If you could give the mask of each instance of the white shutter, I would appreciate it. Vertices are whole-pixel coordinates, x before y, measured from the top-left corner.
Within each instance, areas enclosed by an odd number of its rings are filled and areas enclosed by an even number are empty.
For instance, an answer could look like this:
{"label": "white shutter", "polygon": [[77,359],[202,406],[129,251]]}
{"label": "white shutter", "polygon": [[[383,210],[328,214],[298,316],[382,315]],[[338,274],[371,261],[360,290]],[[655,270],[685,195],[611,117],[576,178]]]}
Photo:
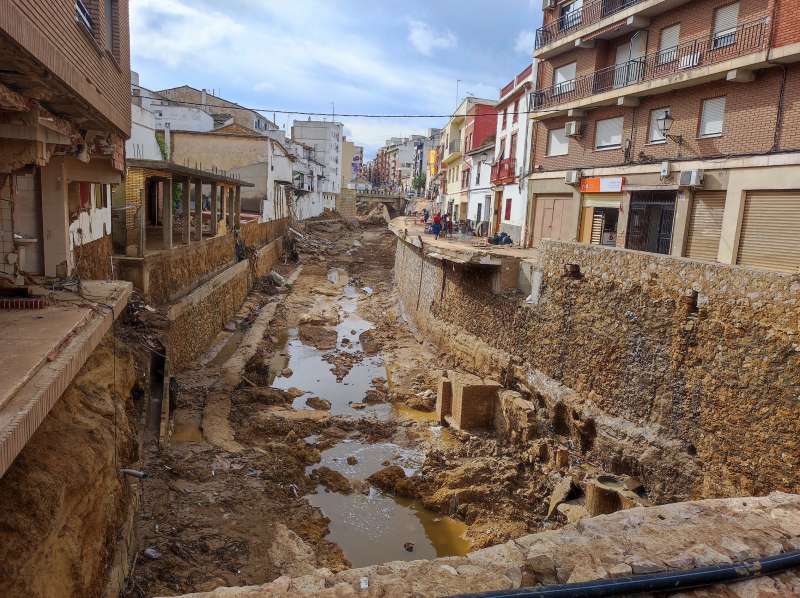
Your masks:
{"label": "white shutter", "polygon": [[721,135],[723,130],[726,100],[725,96],[718,98],[708,99],[703,102],[700,127],[700,137],[709,137]]}
{"label": "white shutter", "polygon": [[560,156],[568,154],[568,139],[564,128],[552,129],[549,133],[549,139],[548,156]]}
{"label": "white shutter", "polygon": [[554,75],[555,93],[558,94],[573,91],[575,87],[574,81],[576,77],[576,63],[575,62],[562,66],[556,69]]}
{"label": "white shutter", "polygon": [[731,33],[737,26],[739,10],[739,3],[737,2],[717,9],[715,14],[714,27],[715,36]]}
{"label": "white shutter", "polygon": [[677,57],[677,47],[679,42],[680,32],[680,23],[666,28],[661,31],[659,47],[659,53],[658,64],[665,64],[674,61]]}
{"label": "white shutter", "polygon": [[662,130],[660,120],[661,122],[670,110],[669,108],[662,108],[660,109],[651,110],[650,123],[650,129],[648,139],[650,143],[657,143],[666,141],[666,136],[664,131]]}
{"label": "white shutter", "polygon": [[623,125],[624,121],[623,117],[620,117],[598,121],[596,127],[596,136],[595,145],[596,149],[610,148],[615,147],[620,147],[622,142]]}
{"label": "white shutter", "polygon": [[715,49],[731,45],[736,42],[736,32],[738,20],[739,8],[739,2],[722,7],[716,10],[714,18],[714,31],[713,48]]}

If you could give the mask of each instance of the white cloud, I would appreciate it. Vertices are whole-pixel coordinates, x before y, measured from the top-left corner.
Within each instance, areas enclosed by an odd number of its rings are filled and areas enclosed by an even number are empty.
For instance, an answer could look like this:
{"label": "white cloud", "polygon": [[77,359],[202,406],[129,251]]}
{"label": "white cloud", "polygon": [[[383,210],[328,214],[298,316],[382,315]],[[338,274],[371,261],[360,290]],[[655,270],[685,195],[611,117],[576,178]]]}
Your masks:
{"label": "white cloud", "polygon": [[515,51],[521,53],[528,55],[531,55],[534,47],[535,39],[535,31],[522,30],[518,35],[515,42]]}
{"label": "white cloud", "polygon": [[409,21],[409,30],[408,39],[417,51],[426,56],[430,56],[434,49],[445,49],[454,48],[457,44],[457,38],[452,32],[448,30],[440,34],[436,33],[431,26],[424,22],[415,20]]}

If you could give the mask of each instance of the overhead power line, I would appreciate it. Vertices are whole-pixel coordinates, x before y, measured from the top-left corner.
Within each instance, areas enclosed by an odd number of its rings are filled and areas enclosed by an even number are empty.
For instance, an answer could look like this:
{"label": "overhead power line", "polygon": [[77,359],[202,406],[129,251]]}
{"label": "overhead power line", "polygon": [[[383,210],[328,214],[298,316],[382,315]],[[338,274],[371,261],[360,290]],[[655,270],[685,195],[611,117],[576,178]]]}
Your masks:
{"label": "overhead power line", "polygon": [[[147,98],[159,101],[165,101],[174,104],[205,108],[213,108],[233,110],[249,110],[253,112],[280,114],[294,116],[311,116],[332,117],[332,112],[321,112],[250,107],[240,105],[232,106],[228,105],[193,102],[163,98]],[[335,117],[386,119],[451,119],[456,114],[387,114],[347,113],[336,113]],[[510,115],[523,115],[559,112],[559,110],[549,109],[551,110],[522,110],[506,113]],[[475,113],[469,116],[490,116],[501,113],[491,112]]]}

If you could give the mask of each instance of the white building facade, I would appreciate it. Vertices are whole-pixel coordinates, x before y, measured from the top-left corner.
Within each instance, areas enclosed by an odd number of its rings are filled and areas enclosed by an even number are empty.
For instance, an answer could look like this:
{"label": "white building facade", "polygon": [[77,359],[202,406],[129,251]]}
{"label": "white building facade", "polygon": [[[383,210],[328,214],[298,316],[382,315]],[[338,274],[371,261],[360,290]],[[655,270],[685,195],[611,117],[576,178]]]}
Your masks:
{"label": "white building facade", "polygon": [[[292,126],[292,139],[311,147],[313,151],[313,159],[322,164],[324,169],[321,188],[325,208],[335,209],[336,199],[341,192],[342,169],[343,143],[343,124],[331,121],[309,121],[295,121]],[[348,163],[347,168],[352,167]]]}
{"label": "white building facade", "polygon": [[498,113],[494,164],[491,171],[492,195],[492,217],[490,221],[490,234],[505,232],[511,237],[515,244],[520,244],[526,237],[526,227],[528,207],[528,181],[531,145],[530,137],[532,129],[528,115],[528,104],[529,92],[535,87],[536,65],[530,65],[501,90],[500,99],[497,105]]}

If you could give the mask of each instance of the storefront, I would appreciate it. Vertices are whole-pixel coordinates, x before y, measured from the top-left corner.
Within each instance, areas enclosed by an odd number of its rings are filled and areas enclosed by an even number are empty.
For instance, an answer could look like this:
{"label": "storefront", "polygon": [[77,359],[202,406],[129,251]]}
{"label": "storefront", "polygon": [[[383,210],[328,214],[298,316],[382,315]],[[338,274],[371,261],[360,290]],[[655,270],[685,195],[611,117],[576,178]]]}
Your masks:
{"label": "storefront", "polygon": [[670,254],[672,247],[677,191],[636,191],[631,193],[625,248],[636,250],[662,254]]}
{"label": "storefront", "polygon": [[622,207],[624,181],[623,177],[593,177],[581,179],[581,220],[579,241],[583,243],[608,246],[617,246],[617,230]]}

